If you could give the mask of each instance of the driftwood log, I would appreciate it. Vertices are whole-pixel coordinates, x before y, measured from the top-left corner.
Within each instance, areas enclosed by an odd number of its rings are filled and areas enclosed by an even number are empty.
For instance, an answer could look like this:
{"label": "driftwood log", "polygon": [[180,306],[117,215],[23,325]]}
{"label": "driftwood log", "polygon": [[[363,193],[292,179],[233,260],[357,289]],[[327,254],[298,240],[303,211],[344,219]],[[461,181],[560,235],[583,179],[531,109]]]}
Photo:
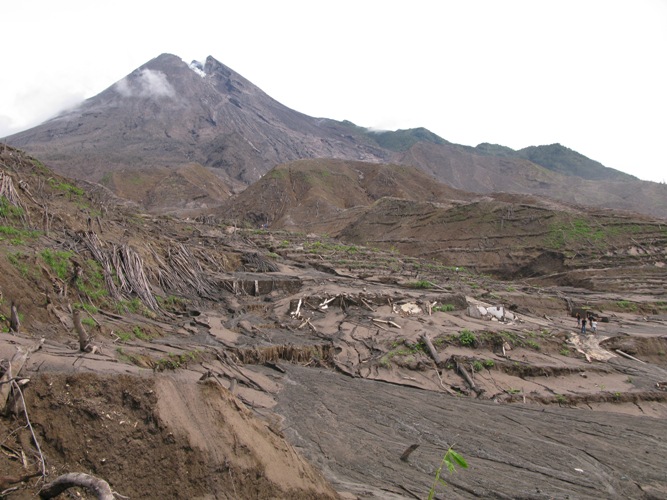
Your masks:
{"label": "driftwood log", "polygon": [[86,489],[95,494],[98,500],[115,500],[114,495],[108,483],[102,479],[83,473],[68,473],[60,476],[50,483],[47,484],[40,490],[39,495],[41,499],[50,499],[55,497],[72,487],[81,487]]}

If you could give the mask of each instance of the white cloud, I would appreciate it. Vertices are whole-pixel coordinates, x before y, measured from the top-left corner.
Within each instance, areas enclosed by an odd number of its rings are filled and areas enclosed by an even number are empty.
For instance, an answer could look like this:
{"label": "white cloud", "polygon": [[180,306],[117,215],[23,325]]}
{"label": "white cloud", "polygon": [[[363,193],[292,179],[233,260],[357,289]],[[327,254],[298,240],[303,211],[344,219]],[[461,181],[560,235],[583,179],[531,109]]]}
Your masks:
{"label": "white cloud", "polygon": [[122,79],[115,84],[116,91],[125,97],[166,97],[171,98],[175,96],[176,92],[168,80],[166,75],[162,72],[148,69],[142,69],[137,76],[131,75]]}

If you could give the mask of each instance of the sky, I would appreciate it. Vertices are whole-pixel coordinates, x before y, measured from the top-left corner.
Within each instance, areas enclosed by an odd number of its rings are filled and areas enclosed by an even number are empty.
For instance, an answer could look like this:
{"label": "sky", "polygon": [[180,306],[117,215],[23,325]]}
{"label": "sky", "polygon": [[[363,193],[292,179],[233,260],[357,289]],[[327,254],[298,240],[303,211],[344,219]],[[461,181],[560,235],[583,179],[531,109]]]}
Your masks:
{"label": "sky", "polygon": [[71,0],[14,0],[3,3],[0,36],[0,137],[30,128],[114,84],[139,66],[163,53],[175,54],[188,62],[212,56],[242,75],[282,104],[311,116],[351,121],[360,126],[385,130],[425,127],[450,142],[472,146],[485,142],[516,148],[559,143],[609,167],[655,182],[667,180],[667,0],[273,0],[154,2],[145,0],[98,2]]}

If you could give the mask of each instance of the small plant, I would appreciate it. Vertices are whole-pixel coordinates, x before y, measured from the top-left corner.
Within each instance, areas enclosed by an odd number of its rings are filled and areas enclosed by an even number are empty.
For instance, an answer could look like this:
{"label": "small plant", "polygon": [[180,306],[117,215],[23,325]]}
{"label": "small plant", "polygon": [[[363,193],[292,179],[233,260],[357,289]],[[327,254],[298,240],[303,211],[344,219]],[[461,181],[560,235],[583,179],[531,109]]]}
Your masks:
{"label": "small plant", "polygon": [[483,370],[484,366],[481,361],[474,361],[472,364],[472,368],[474,372],[479,372]]}
{"label": "small plant", "polygon": [[454,311],[456,307],[452,304],[442,304],[444,305],[434,306],[431,311],[438,312],[447,312]]}
{"label": "small plant", "polygon": [[560,355],[565,356],[569,356],[570,354],[570,350],[567,348],[562,348],[559,352]]}
{"label": "small plant", "polygon": [[556,394],[555,397],[556,401],[560,404],[564,404],[567,402],[567,398],[562,394]]}
{"label": "small plant", "polygon": [[510,388],[505,391],[509,394],[512,395],[513,395],[521,393],[521,390],[519,389],[514,388]]}
{"label": "small plant", "polygon": [[525,341],[525,345],[535,350],[540,350],[540,345],[536,342],[530,339],[529,339]]}
{"label": "small plant", "polygon": [[135,326],[132,331],[132,332],[137,339],[146,341],[150,340],[150,336],[145,333],[140,326]]}
{"label": "small plant", "polygon": [[419,289],[429,289],[433,287],[433,284],[430,282],[425,280],[421,280],[419,281],[413,282],[408,285],[412,288]]}
{"label": "small plant", "polygon": [[463,346],[471,347],[477,344],[477,340],[474,334],[465,328],[458,336],[459,343]]}
{"label": "small plant", "polygon": [[116,334],[121,342],[125,342],[129,341],[132,337],[132,333],[124,331],[117,331]]}
{"label": "small plant", "polygon": [[447,484],[441,477],[443,467],[446,466],[450,473],[454,473],[457,466],[466,469],[468,465],[465,459],[459,454],[451,446],[446,452],[439,467],[436,472],[433,484],[429,491],[428,500],[432,500],[435,496],[437,485],[440,483],[446,486]]}
{"label": "small plant", "polygon": [[489,369],[493,367],[494,367],[495,364],[493,360],[489,359],[487,359],[482,362],[482,363],[485,368]]}

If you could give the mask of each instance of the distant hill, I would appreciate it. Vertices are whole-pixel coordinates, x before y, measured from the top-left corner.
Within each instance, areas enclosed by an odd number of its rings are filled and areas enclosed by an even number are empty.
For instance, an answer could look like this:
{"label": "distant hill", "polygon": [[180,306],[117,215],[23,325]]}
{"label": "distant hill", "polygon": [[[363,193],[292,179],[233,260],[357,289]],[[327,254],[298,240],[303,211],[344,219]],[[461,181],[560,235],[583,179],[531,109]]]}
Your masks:
{"label": "distant hill", "polygon": [[371,205],[382,197],[390,197],[411,200],[418,200],[450,204],[455,200],[470,199],[472,195],[440,183],[420,170],[400,165],[375,164],[343,160],[309,159],[279,165],[241,193],[227,200],[218,211],[221,217],[249,221],[258,226],[266,224],[272,227],[312,232],[332,233],[349,223],[355,216],[355,211]]}
{"label": "distant hill", "polygon": [[[644,266],[642,273],[661,274],[667,233],[660,221],[642,216],[570,205],[539,197],[511,194],[477,195],[453,189],[419,171],[404,166],[318,159],[294,161],[277,167],[247,189],[228,199],[218,214],[221,219],[258,228],[266,225],[272,230],[325,234],[350,243],[396,251],[400,254],[439,261],[449,265],[465,266],[507,278],[558,273],[556,281],[561,284],[582,284],[576,276],[581,269],[613,269],[618,262],[630,267]],[[635,279],[629,274],[624,279],[629,283]],[[618,281],[611,272],[609,278]]]}
{"label": "distant hill", "polygon": [[[430,176],[457,189],[478,193],[506,192],[542,196],[573,203],[635,211],[667,218],[667,186],[642,181],[608,168],[560,145],[530,147],[517,151],[502,146],[483,144],[475,148],[453,144],[424,128],[392,131],[373,131],[350,122],[311,117],[282,105],[242,76],[210,56],[202,63],[188,64],[172,54],[162,54],[138,68],[102,92],[41,125],[6,138],[7,143],[26,150],[62,174],[106,185],[118,195],[131,199],[150,211],[178,213],[191,210],[208,209],[222,204],[228,193],[242,191],[277,165],[301,159],[321,158],[405,165],[419,168]],[[188,171],[187,180],[176,181],[172,173],[184,168]],[[219,182],[205,175],[205,170],[215,175]],[[165,195],[166,185],[175,187]]]}
{"label": "distant hill", "polygon": [[550,170],[569,176],[575,176],[590,180],[634,180],[638,180],[635,176],[607,167],[576,152],[559,144],[554,144],[543,146],[533,146],[516,151],[518,157],[527,159]]}
{"label": "distant hill", "polygon": [[577,152],[559,144],[555,144],[540,146],[532,146],[516,151],[505,146],[483,143],[475,147],[476,152],[484,155],[510,158],[512,157],[526,159],[549,170],[568,176],[574,176],[589,180],[634,181],[639,180],[635,176],[607,167],[596,161],[592,160]]}

